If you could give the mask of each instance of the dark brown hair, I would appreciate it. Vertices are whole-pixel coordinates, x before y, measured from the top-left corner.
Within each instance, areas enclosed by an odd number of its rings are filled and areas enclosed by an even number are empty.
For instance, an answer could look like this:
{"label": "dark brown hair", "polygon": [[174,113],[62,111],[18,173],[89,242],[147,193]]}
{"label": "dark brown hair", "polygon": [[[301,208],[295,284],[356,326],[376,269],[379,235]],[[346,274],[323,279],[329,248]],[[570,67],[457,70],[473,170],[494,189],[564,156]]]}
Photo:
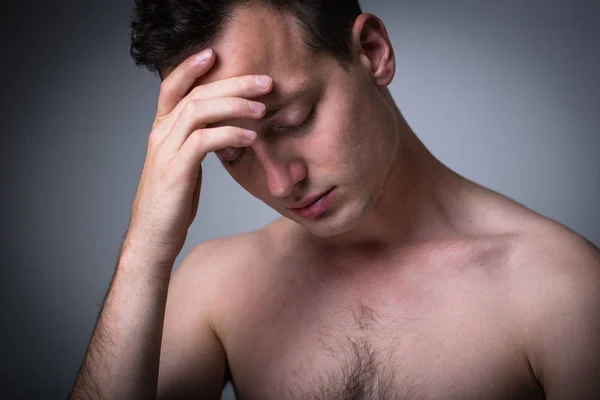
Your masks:
{"label": "dark brown hair", "polygon": [[144,67],[160,76],[160,71],[173,68],[195,52],[212,45],[232,15],[235,7],[253,4],[260,4],[271,9],[292,15],[302,28],[304,43],[314,52],[327,54],[334,58],[345,68],[351,60],[351,31],[354,21],[362,12],[358,0],[136,0],[131,23],[131,44],[130,53],[137,67]]}

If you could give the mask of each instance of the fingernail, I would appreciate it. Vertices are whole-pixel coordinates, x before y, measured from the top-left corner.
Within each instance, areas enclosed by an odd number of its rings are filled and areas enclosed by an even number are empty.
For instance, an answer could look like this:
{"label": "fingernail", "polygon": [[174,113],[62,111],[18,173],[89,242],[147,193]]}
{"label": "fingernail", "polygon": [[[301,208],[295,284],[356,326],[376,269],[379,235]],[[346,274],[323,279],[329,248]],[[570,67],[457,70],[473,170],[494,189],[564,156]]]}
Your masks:
{"label": "fingernail", "polygon": [[262,103],[250,101],[249,104],[251,111],[258,114],[265,110],[265,105]]}
{"label": "fingernail", "polygon": [[209,59],[211,57],[212,53],[212,49],[205,49],[205,50],[199,53],[196,57],[196,62],[198,63],[202,63]]}
{"label": "fingernail", "polygon": [[266,76],[257,76],[256,78],[255,76],[255,81],[258,87],[263,88],[268,88],[270,85],[272,81],[272,80],[270,77]]}
{"label": "fingernail", "polygon": [[250,140],[254,140],[255,139],[257,135],[256,132],[249,130],[243,130],[243,133],[246,138]]}

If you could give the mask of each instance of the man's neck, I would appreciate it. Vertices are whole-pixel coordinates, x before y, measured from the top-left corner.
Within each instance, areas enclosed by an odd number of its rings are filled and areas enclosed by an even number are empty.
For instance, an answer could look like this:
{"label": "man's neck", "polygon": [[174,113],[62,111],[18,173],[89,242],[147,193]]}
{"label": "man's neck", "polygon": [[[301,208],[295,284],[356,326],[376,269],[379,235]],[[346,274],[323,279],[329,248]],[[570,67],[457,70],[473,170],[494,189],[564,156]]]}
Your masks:
{"label": "man's neck", "polygon": [[369,211],[353,229],[342,234],[326,238],[311,237],[312,244],[330,254],[344,254],[350,256],[354,253],[360,256],[368,255],[372,257],[384,256],[413,244],[435,241],[440,238],[446,237],[455,231],[454,223],[457,203],[453,202],[454,194],[468,182],[450,170],[433,156],[411,130],[398,111],[399,131],[401,138],[399,150],[389,174],[377,198]]}

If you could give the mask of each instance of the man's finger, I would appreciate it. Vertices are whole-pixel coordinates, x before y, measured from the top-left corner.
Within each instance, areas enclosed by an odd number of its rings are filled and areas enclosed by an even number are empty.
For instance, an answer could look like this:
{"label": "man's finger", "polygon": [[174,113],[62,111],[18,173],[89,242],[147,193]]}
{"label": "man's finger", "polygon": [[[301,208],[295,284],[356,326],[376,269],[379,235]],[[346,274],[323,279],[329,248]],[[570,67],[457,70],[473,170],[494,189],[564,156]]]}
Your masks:
{"label": "man's finger", "polygon": [[162,82],[159,94],[156,119],[163,117],[172,111],[175,107],[187,94],[196,80],[210,69],[215,62],[214,52],[210,49],[206,49],[190,57],[176,67]]}

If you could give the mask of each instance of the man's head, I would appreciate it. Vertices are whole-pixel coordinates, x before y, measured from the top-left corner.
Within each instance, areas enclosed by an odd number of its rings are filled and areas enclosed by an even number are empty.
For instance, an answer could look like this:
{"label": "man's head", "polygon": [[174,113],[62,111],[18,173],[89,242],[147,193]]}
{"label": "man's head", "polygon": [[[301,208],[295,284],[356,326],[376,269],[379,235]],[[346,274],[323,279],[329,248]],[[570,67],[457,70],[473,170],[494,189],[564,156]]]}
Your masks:
{"label": "man's head", "polygon": [[315,52],[328,54],[344,65],[350,61],[350,34],[355,19],[362,13],[358,0],[190,0],[136,0],[132,24],[132,36],[131,54],[138,66],[143,66],[156,73],[173,68],[196,51],[213,45],[227,28],[228,23],[234,18],[235,11],[241,7],[259,6],[267,10],[283,13],[294,17],[302,29],[302,37],[305,44]]}
{"label": "man's head", "polygon": [[[270,118],[259,121],[241,120],[223,121],[210,127],[233,125],[255,130],[259,135],[251,147],[231,149],[216,153],[222,160],[235,161],[235,165],[223,162],[231,176],[245,189],[283,215],[298,222],[319,237],[328,237],[346,232],[353,228],[378,199],[398,158],[399,142],[395,107],[386,88],[395,73],[393,52],[383,24],[374,16],[361,13],[357,1],[280,0],[167,2],[156,0],[138,1],[132,36],[132,53],[137,63],[166,76],[178,63],[199,50],[210,46],[217,54],[217,64],[196,82],[200,85],[239,75],[262,74],[273,78],[274,88],[268,95],[255,99],[269,105],[278,104],[281,110]],[[300,217],[286,207],[309,196],[325,192],[335,187],[333,201],[325,213],[310,219]]]}

